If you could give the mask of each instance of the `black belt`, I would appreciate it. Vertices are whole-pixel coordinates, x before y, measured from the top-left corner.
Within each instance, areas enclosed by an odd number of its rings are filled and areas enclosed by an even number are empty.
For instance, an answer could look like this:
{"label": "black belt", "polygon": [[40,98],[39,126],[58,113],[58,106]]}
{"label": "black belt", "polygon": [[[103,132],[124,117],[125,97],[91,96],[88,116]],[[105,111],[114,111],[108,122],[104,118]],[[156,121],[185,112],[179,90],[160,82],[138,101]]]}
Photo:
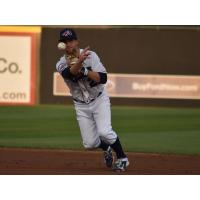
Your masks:
{"label": "black belt", "polygon": [[90,100],[90,102],[86,103],[87,102],[83,101],[73,98],[73,100],[77,102],[86,104],[90,103],[100,96],[102,93],[103,92],[99,92],[99,93],[96,98]]}

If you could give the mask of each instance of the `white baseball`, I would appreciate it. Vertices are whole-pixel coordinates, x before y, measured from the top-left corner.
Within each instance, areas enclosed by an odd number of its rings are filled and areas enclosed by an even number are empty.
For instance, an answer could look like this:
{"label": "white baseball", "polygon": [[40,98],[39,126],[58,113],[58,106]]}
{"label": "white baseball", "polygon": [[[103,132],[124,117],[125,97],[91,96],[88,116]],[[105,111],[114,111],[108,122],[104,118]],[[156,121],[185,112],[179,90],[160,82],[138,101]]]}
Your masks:
{"label": "white baseball", "polygon": [[65,50],[66,48],[66,44],[63,42],[59,42],[57,46],[59,50]]}

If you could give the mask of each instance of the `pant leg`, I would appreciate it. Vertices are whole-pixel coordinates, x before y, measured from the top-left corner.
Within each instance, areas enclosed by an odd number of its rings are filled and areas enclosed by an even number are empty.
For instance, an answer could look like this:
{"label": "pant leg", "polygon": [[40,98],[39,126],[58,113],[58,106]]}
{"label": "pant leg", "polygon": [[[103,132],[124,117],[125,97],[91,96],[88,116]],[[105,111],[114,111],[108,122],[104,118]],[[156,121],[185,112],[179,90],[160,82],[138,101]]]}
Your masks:
{"label": "pant leg", "polygon": [[80,129],[83,142],[83,146],[88,149],[98,148],[97,147],[101,144],[99,136],[97,132],[96,125],[91,112],[87,105],[75,105],[76,115],[77,115],[77,119]]}
{"label": "pant leg", "polygon": [[111,114],[110,105],[110,101],[109,97],[105,94],[102,94],[96,101],[93,107],[93,113],[94,119],[96,123],[97,131],[99,135],[102,140],[109,144],[113,144],[116,140],[117,138],[117,134],[113,131],[111,123]]}
{"label": "pant leg", "polygon": [[120,141],[116,133],[112,130],[111,121],[111,117],[110,102],[109,97],[106,96],[108,95],[104,95],[102,98],[98,99],[98,100],[96,103],[96,107],[94,107],[93,113],[95,121],[96,121],[97,131],[100,136],[101,139],[110,145],[115,152],[117,157],[117,159],[126,158],[126,156],[124,152]]}

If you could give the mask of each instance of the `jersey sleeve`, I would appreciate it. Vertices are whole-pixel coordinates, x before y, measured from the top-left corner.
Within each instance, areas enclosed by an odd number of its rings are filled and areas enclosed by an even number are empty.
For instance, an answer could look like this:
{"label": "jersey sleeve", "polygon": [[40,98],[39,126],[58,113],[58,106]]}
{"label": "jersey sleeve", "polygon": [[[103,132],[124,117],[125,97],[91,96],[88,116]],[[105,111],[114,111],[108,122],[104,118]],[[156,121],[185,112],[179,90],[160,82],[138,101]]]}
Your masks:
{"label": "jersey sleeve", "polygon": [[105,73],[107,73],[105,68],[101,62],[99,57],[98,56],[95,52],[92,52],[91,57],[92,61],[91,59],[91,63],[93,71]]}
{"label": "jersey sleeve", "polygon": [[68,67],[65,59],[63,57],[57,62],[56,67],[56,69],[61,75],[63,71]]}
{"label": "jersey sleeve", "polygon": [[78,82],[77,81],[79,77],[74,75],[70,72],[70,68],[68,66],[64,57],[63,57],[57,62],[56,67],[56,69],[60,74],[63,78],[64,79],[68,79],[74,82]]}

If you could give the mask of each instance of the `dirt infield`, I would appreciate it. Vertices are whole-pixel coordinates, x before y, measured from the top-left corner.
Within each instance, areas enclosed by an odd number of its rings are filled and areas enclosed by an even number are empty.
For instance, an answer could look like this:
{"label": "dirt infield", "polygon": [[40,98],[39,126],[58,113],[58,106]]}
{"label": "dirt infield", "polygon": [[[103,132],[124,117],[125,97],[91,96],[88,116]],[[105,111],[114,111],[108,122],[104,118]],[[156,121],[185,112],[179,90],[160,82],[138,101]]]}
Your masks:
{"label": "dirt infield", "polygon": [[192,156],[170,155],[151,154],[137,153],[127,153],[130,161],[130,165],[126,172],[120,173],[113,172],[111,169],[105,167],[103,160],[102,152],[98,151],[80,151],[58,150],[29,149],[11,148],[0,148],[0,174],[15,175],[31,175],[35,174],[42,175],[92,175],[100,174],[111,175],[121,174],[126,175],[144,175],[149,174],[158,175],[179,174],[183,175],[188,174],[200,174],[200,156]]}

